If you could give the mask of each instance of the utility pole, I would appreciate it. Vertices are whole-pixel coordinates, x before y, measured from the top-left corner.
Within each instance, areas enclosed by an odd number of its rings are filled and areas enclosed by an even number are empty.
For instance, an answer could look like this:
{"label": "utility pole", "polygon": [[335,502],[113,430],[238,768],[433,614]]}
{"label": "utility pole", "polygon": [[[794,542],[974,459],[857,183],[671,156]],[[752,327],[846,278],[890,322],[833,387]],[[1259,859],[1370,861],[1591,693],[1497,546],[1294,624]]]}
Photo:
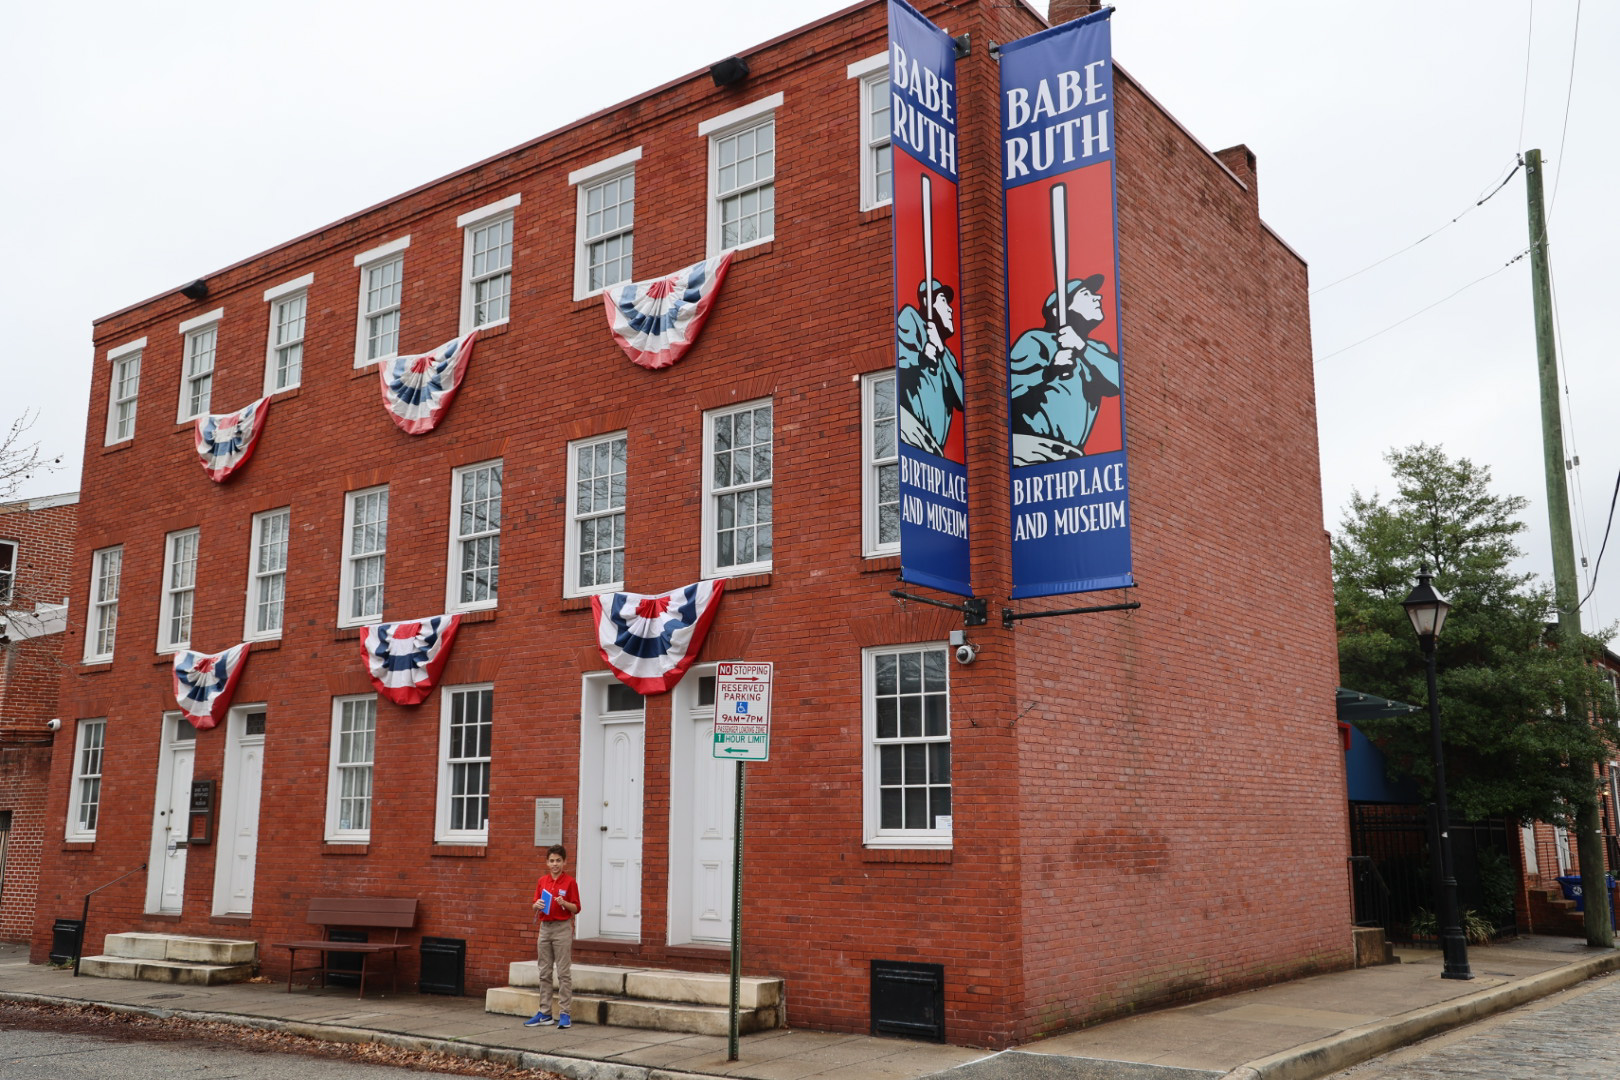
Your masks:
{"label": "utility pole", "polygon": [[[1538,360],[1547,498],[1559,635],[1565,647],[1573,647],[1581,635],[1578,589],[1568,494],[1550,284],[1541,154],[1538,149],[1525,151],[1533,297]],[[1605,855],[1594,779],[1585,775],[1576,807],[1577,845],[1581,872],[1587,944],[1612,948],[1614,940],[1605,875]],[[1566,706],[1571,722],[1588,722],[1586,702],[1569,702]]]}

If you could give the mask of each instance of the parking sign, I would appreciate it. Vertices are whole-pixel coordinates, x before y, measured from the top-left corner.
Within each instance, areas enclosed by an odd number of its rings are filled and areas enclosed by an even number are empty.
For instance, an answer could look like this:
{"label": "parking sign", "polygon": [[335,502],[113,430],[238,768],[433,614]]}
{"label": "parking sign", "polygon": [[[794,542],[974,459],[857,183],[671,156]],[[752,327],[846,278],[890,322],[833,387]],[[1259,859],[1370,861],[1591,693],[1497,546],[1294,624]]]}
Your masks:
{"label": "parking sign", "polygon": [[715,758],[745,761],[769,761],[771,684],[774,666],[769,663],[724,662],[718,665],[716,684],[716,713],[713,734],[713,754]]}

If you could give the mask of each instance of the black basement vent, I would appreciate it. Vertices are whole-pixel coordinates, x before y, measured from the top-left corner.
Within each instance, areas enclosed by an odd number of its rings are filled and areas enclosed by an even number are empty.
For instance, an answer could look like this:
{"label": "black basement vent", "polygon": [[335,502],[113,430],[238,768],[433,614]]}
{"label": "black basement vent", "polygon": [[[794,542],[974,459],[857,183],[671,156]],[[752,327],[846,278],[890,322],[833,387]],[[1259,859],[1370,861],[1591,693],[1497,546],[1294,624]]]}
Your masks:
{"label": "black basement vent", "polygon": [[944,1013],[944,966],[936,964],[873,960],[871,964],[871,1032],[875,1035],[895,1035],[942,1042],[946,1039]]}
{"label": "black basement vent", "polygon": [[419,984],[419,992],[462,996],[465,992],[465,970],[466,940],[438,937],[422,937],[420,948],[421,960]]}

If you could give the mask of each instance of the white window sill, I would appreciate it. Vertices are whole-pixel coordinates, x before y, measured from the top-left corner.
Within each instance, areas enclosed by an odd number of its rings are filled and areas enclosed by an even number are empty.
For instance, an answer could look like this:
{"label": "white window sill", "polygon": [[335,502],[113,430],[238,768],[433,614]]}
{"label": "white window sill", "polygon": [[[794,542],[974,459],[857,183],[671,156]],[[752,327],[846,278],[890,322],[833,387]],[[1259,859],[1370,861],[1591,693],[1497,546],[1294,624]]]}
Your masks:
{"label": "white window sill", "polygon": [[722,248],[712,251],[706,258],[711,260],[719,258],[728,252],[741,253],[753,248],[772,243],[774,239],[774,234],[728,248]]}
{"label": "white window sill", "polygon": [[946,833],[936,838],[916,836],[900,837],[891,837],[881,836],[868,838],[864,842],[865,848],[886,850],[903,849],[923,849],[934,850],[952,848],[953,840],[951,833]]}

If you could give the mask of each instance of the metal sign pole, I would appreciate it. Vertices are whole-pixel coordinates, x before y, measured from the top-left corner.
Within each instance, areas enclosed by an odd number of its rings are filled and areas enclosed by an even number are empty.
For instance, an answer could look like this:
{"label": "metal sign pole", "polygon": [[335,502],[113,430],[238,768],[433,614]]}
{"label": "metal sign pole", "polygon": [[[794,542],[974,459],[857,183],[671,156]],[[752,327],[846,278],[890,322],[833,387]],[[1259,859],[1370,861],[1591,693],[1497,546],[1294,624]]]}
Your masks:
{"label": "metal sign pole", "polygon": [[739,1060],[739,1019],[742,894],[742,876],[745,776],[746,761],[738,760],[736,764],[736,780],[734,834],[732,927],[730,965],[730,1000],[728,1061],[733,1062]]}

